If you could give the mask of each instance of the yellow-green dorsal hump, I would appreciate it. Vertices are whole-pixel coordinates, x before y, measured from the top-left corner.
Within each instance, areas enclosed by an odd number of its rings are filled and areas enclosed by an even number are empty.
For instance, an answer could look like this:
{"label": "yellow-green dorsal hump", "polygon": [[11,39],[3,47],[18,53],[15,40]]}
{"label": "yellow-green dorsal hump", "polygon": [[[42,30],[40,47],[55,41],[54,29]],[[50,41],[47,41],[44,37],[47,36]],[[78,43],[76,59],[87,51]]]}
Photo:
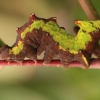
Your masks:
{"label": "yellow-green dorsal hump", "polygon": [[[51,36],[52,36],[55,41],[59,43],[59,47],[64,50],[69,49],[69,52],[76,54],[78,53],[78,51],[86,48],[86,44],[90,41],[92,41],[91,35],[88,33],[97,29],[95,27],[94,29],[89,21],[80,21],[76,23],[79,24],[80,29],[77,36],[75,37],[71,35],[66,33],[66,31],[58,26],[57,23],[51,22],[51,21],[47,23],[46,23],[43,28],[43,30],[49,32]],[[85,31],[82,30],[85,29]]]}
{"label": "yellow-green dorsal hump", "polygon": [[[78,51],[86,48],[86,45],[85,47],[86,43],[89,43],[87,42],[92,41],[90,34],[88,34],[88,32],[95,31],[96,31],[96,28],[91,25],[93,24],[89,21],[78,21],[74,22],[80,27],[80,29],[76,37],[73,36],[69,34],[67,34],[65,29],[59,27],[57,23],[53,21],[49,21],[46,23],[42,20],[34,20],[36,21],[32,21],[34,22],[21,33],[21,37],[23,40],[28,32],[32,32],[33,29],[38,29],[42,28],[42,30],[48,32],[52,37],[55,41],[56,42],[60,43],[59,44],[59,48],[65,50],[69,49],[70,52],[75,54],[79,52]],[[85,31],[87,32],[84,32]]]}
{"label": "yellow-green dorsal hump", "polygon": [[52,21],[50,21],[46,23],[43,28],[43,31],[45,31],[49,33],[55,41],[56,42],[60,43],[59,44],[59,48],[65,50],[69,49],[69,50],[73,49],[74,44],[75,40],[74,36],[73,36],[69,34],[67,34],[65,29],[59,27],[58,24]]}
{"label": "yellow-green dorsal hump", "polygon": [[32,21],[34,22],[21,33],[21,37],[23,40],[28,32],[32,32],[33,29],[38,29],[42,28],[42,30],[47,32],[52,36],[55,41],[59,43],[59,47],[63,49],[63,50],[67,50],[65,49],[70,48],[71,50],[72,46],[73,45],[69,45],[74,43],[74,37],[71,35],[67,34],[65,30],[59,27],[57,23],[53,21],[50,21],[46,23],[42,20],[34,20],[36,21]]}

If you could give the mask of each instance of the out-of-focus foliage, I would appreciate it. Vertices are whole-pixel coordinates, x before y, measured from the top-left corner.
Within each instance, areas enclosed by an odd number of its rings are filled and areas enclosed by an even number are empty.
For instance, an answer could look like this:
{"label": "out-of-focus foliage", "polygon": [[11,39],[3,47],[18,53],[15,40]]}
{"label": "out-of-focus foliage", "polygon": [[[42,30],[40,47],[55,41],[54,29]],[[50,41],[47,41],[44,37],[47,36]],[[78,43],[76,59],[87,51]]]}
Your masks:
{"label": "out-of-focus foliage", "polygon": [[6,44],[0,39],[0,47],[1,47]]}
{"label": "out-of-focus foliage", "polygon": [[[100,79],[99,74],[100,76],[100,70],[96,70],[90,69],[86,70],[77,68],[68,68],[67,70],[62,68],[46,67],[31,67],[27,66],[23,67],[19,66],[9,66],[11,67],[6,66],[0,70],[0,100],[99,100],[100,96]],[[55,16],[57,17],[57,21],[59,25],[65,27],[67,32],[71,34],[73,33],[74,20],[79,19],[88,19],[81,7],[77,1],[78,0],[19,0],[13,1],[15,0],[0,0],[0,37],[3,41],[9,45],[13,45],[15,41],[17,33],[15,32],[16,27],[20,27],[21,26],[26,22],[28,21],[28,17],[33,11],[37,16],[46,18]],[[100,13],[100,5],[99,0],[92,0],[93,3],[99,13]]]}

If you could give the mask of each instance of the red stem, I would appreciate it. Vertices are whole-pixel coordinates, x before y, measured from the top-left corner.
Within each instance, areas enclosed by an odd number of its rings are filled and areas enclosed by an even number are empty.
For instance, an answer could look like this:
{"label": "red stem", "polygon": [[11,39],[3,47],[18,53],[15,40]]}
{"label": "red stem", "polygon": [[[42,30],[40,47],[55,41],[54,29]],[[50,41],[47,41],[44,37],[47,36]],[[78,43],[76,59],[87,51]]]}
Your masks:
{"label": "red stem", "polygon": [[[31,60],[25,60],[21,63],[12,61],[13,62],[9,62],[5,60],[1,60],[0,63],[0,67],[9,66],[26,66],[39,67],[48,66],[57,67],[61,67],[61,63],[60,60],[55,60],[51,61],[48,65],[43,64],[43,60],[37,60],[37,62],[35,62]],[[89,68],[96,69],[100,69],[100,65],[99,67],[100,63],[100,58],[96,59],[94,59],[92,60]],[[69,66],[70,67],[72,67],[75,68],[73,67],[77,68],[75,67],[80,68],[84,68],[84,67],[81,63],[74,61],[75,62],[71,62]]]}

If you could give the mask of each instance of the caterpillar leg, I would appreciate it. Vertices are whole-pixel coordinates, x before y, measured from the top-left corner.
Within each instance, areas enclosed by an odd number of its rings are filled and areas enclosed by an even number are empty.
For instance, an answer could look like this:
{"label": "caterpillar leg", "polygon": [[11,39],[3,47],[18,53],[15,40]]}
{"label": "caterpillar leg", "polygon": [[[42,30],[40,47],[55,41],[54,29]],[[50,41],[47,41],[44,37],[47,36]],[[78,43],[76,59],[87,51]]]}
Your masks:
{"label": "caterpillar leg", "polygon": [[37,55],[40,55],[44,50],[45,52],[46,47],[44,43],[41,43],[37,49]]}
{"label": "caterpillar leg", "polygon": [[47,64],[51,62],[51,60],[59,54],[59,50],[57,45],[54,44],[56,43],[52,44],[53,45],[49,44],[46,48],[44,55],[44,63],[46,63]]}
{"label": "caterpillar leg", "polygon": [[24,52],[25,56],[26,57],[30,58],[32,60],[37,60],[37,49],[31,46],[32,45],[24,44],[24,48],[23,48],[22,52]]}
{"label": "caterpillar leg", "polygon": [[43,33],[41,40],[41,42],[38,48],[37,49],[37,54],[40,55],[44,50],[45,52],[46,46],[48,46],[48,42],[47,37],[45,33]]}
{"label": "caterpillar leg", "polygon": [[[43,32],[42,35],[41,42],[37,50],[37,54],[40,55],[44,50],[45,52],[45,49],[49,46],[47,45],[55,43],[51,36],[46,32]],[[49,52],[48,51],[48,53],[49,53]]]}
{"label": "caterpillar leg", "polygon": [[67,68],[69,66],[70,62],[72,62],[74,57],[75,56],[68,51],[66,51],[60,50],[60,59],[63,67]]}
{"label": "caterpillar leg", "polygon": [[26,53],[21,52],[20,53],[16,55],[12,54],[9,54],[8,61],[13,61],[20,62],[21,63],[24,59],[26,55],[24,54]]}

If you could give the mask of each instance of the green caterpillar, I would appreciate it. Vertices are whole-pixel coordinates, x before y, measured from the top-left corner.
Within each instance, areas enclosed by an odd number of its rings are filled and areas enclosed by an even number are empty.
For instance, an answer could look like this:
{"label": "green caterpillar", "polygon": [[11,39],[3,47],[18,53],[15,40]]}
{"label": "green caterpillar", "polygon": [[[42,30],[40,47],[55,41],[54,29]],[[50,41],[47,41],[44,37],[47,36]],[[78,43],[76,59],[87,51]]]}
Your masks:
{"label": "green caterpillar", "polygon": [[0,48],[0,58],[1,60],[16,61],[23,61],[25,57],[27,57],[35,61],[37,60],[37,55],[39,55],[44,51],[45,51],[44,56],[44,63],[48,64],[55,57],[61,60],[62,66],[66,67],[73,61],[78,61],[82,63],[85,68],[88,68],[91,60],[91,55],[94,53],[98,46],[100,38],[100,20],[92,21],[88,21],[76,20],[75,23],[77,25],[80,27],[79,31],[78,31],[76,36],[74,36],[70,34],[68,34],[64,28],[59,26],[56,21],[56,18],[54,17],[47,19],[37,17],[35,14],[31,14],[31,15],[28,22],[21,27],[16,30],[18,34],[16,41],[12,47],[6,45]]}

